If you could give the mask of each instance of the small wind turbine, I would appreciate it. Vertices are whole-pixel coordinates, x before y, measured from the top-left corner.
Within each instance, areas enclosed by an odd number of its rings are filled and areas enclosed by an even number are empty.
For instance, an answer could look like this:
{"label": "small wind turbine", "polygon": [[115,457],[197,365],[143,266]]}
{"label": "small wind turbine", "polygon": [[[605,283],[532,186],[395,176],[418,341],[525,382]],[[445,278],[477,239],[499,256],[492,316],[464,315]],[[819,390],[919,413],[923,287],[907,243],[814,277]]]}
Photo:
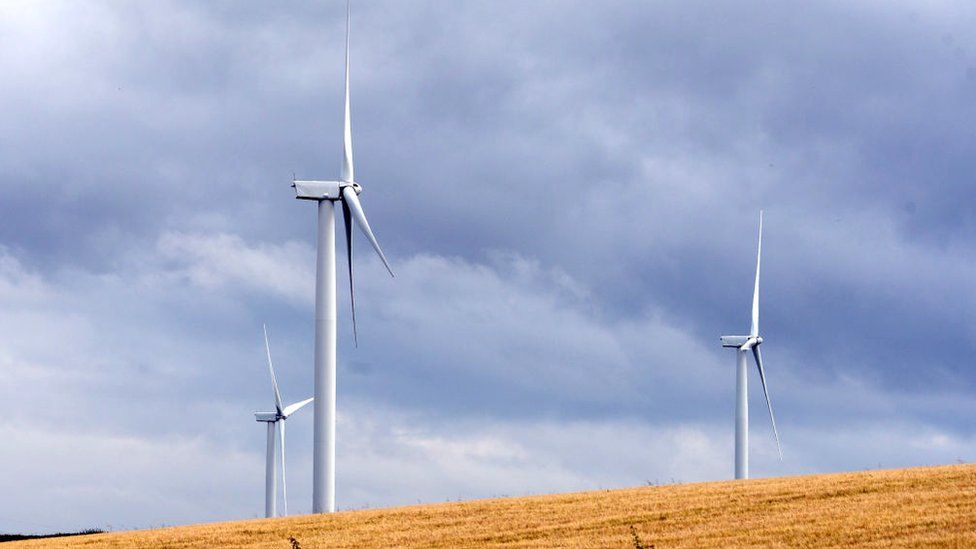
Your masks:
{"label": "small wind turbine", "polygon": [[358,345],[353,287],[352,226],[354,220],[369,241],[390,274],[394,275],[368,223],[358,197],[363,188],[354,180],[350,112],[349,71],[349,5],[347,0],[345,67],[345,87],[343,156],[339,181],[292,180],[297,199],[317,201],[318,212],[316,283],[314,373],[313,482],[313,513],[335,512],[335,421],[336,399],[336,278],[334,203],[339,201],[343,212],[352,312],[353,335]]}
{"label": "small wind turbine", "polygon": [[264,334],[267,358],[272,384],[275,403],[275,412],[255,412],[256,421],[267,423],[266,491],[265,504],[266,517],[271,518],[277,516],[276,501],[277,492],[276,439],[280,439],[281,474],[283,515],[287,515],[287,497],[285,467],[285,420],[314,399],[311,398],[283,407],[281,398],[272,362],[266,327],[264,327]]}
{"label": "small wind turbine", "polygon": [[780,458],[782,461],[782,452],[767,386],[760,349],[763,339],[759,334],[759,289],[762,239],[762,211],[760,211],[759,238],[755,283],[752,310],[752,322],[749,336],[721,336],[722,346],[737,349],[736,405],[735,418],[735,479],[745,479],[749,477],[748,464],[748,395],[747,380],[748,362],[747,353],[751,351],[755,359],[772,425],[773,432]]}

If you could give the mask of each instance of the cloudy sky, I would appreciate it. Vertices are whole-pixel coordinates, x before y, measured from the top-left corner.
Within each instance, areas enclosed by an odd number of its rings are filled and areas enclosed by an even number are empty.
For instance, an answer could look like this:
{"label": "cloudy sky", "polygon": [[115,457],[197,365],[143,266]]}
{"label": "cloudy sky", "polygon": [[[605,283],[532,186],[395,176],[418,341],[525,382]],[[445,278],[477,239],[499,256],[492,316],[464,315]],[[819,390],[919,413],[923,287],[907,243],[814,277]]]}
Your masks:
{"label": "cloudy sky", "polygon": [[[732,475],[734,353],[719,346],[718,335],[748,331],[758,211],[766,209],[763,275],[763,349],[785,457],[779,463],[754,370],[752,375],[752,473],[769,476],[976,460],[976,314],[976,37],[976,7],[970,2],[656,2],[364,0],[353,5],[353,133],[363,204],[398,276],[392,280],[358,238],[359,349],[353,348],[346,291],[340,284],[338,503],[343,509],[726,478]],[[33,531],[93,527],[120,529],[261,516],[265,432],[251,414],[272,404],[260,330],[267,321],[285,400],[312,395],[314,206],[294,200],[290,177],[333,178],[340,170],[343,2],[44,2],[9,0],[0,4],[0,397],[1,531]],[[311,413],[289,419],[288,471],[291,512],[311,508]]]}

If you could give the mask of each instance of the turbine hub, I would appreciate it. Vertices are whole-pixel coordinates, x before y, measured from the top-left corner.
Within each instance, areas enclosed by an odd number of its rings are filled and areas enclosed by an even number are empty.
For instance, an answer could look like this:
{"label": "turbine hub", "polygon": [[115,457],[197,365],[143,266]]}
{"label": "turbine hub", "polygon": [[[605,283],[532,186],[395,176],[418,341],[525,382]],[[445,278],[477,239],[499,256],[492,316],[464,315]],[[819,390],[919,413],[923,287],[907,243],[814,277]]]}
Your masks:
{"label": "turbine hub", "polygon": [[361,185],[356,182],[352,181],[345,181],[343,180],[339,182],[340,191],[344,188],[351,187],[355,191],[357,195],[361,194],[362,190]]}

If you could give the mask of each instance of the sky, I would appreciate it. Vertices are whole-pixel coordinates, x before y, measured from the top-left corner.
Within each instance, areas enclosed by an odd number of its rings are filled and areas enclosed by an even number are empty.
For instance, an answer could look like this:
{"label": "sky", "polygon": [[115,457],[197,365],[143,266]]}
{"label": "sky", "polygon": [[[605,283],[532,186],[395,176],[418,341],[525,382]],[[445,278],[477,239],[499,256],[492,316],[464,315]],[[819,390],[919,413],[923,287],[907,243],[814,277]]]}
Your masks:
{"label": "sky", "polygon": [[[734,352],[720,347],[719,335],[748,333],[759,210],[765,210],[761,301],[764,362],[785,457],[779,461],[755,370],[750,370],[751,474],[758,477],[950,463],[976,460],[976,314],[976,36],[976,6],[970,2],[733,2],[356,0],[352,9],[352,110],[356,171],[365,211],[398,277],[391,279],[361,236],[356,241],[358,348],[353,346],[343,256],[339,258],[337,503],[344,510],[479,498],[726,479],[733,475]],[[263,516],[265,430],[252,413],[273,406],[260,329],[267,322],[283,398],[290,403],[312,395],[315,216],[313,204],[294,200],[291,178],[337,178],[341,156],[344,2],[88,2],[8,0],[0,5],[0,314],[0,492],[0,531],[37,532],[85,528],[126,529]],[[311,409],[289,418],[287,452],[289,511],[311,510]]]}

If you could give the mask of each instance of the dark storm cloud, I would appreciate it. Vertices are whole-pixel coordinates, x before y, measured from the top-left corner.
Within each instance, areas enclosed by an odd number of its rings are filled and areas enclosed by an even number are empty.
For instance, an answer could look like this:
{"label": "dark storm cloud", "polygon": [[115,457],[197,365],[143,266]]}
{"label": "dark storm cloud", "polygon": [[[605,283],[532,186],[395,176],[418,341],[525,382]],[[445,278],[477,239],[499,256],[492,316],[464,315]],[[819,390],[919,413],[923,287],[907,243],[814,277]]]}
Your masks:
{"label": "dark storm cloud", "polygon": [[[673,315],[701,326],[703,338],[744,320],[748,297],[756,209],[768,208],[766,314],[788,329],[779,336],[812,355],[827,341],[845,341],[849,350],[823,367],[881,376],[889,384],[914,386],[933,377],[910,365],[931,361],[941,387],[972,380],[963,361],[973,346],[965,324],[945,313],[946,302],[971,304],[971,293],[960,285],[969,269],[955,261],[948,272],[906,281],[902,273],[920,263],[971,255],[971,201],[963,200],[969,182],[972,94],[965,44],[945,46],[972,14],[963,9],[951,19],[941,13],[894,9],[885,13],[835,4],[792,7],[686,4],[655,9],[627,2],[614,5],[542,5],[543,16],[525,18],[519,9],[477,7],[399,51],[429,72],[412,81],[393,80],[361,111],[372,128],[398,113],[423,111],[422,122],[402,120],[410,135],[365,144],[365,155],[393,160],[361,170],[394,169],[373,178],[395,194],[385,215],[396,236],[415,231],[423,238],[416,246],[473,257],[484,248],[511,248],[568,268],[622,314],[637,315],[646,304],[665,302]],[[852,268],[861,272],[855,281],[843,275]],[[405,109],[401,102],[418,101],[418,109]],[[946,291],[933,297],[933,283]]]}

